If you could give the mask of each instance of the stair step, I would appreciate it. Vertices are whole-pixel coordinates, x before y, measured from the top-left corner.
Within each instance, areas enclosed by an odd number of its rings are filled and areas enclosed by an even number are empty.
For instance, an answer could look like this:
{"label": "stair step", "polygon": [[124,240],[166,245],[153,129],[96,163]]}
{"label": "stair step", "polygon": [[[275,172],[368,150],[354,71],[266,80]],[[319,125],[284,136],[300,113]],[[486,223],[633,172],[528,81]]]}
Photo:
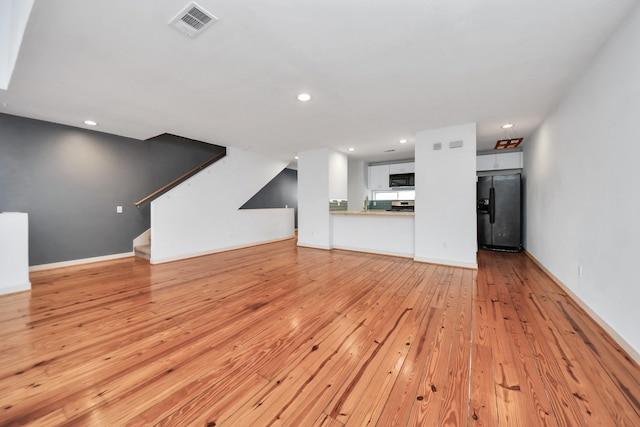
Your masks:
{"label": "stair step", "polygon": [[150,260],[150,256],[151,252],[150,245],[140,245],[142,246],[137,246],[134,248],[134,252],[135,256],[149,260]]}

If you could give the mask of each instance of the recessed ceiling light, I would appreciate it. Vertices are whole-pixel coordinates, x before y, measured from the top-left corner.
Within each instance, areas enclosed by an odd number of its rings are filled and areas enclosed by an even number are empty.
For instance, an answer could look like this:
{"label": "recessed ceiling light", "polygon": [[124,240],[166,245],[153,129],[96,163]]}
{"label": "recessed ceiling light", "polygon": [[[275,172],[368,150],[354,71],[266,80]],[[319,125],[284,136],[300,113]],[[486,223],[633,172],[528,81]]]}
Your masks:
{"label": "recessed ceiling light", "polygon": [[294,156],[294,159],[297,160],[299,159],[299,156]]}
{"label": "recessed ceiling light", "polygon": [[85,124],[89,126],[97,126],[98,124],[98,123],[92,120],[85,120],[84,123]]}
{"label": "recessed ceiling light", "polygon": [[406,139],[400,139],[399,142],[400,144],[404,144],[408,142],[408,140]]}
{"label": "recessed ceiling light", "polygon": [[311,100],[311,95],[307,93],[300,93],[299,95],[298,93],[297,99],[302,102],[306,102]]}
{"label": "recessed ceiling light", "polygon": [[505,123],[507,124],[502,125],[502,129],[508,129],[514,127],[514,125],[510,123]]}
{"label": "recessed ceiling light", "polygon": [[355,148],[351,147],[347,149],[349,150],[348,151],[352,152],[355,151]]}

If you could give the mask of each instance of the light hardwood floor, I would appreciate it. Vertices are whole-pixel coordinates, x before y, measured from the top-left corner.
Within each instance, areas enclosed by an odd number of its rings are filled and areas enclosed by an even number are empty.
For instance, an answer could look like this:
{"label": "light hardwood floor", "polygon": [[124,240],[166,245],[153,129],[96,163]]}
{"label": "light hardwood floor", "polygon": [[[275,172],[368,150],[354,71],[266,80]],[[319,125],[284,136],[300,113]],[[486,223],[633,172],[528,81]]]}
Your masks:
{"label": "light hardwood floor", "polygon": [[295,239],[261,246],[155,266],[133,258],[32,273],[33,291],[0,297],[0,425],[166,426],[363,426],[640,426],[640,369],[620,348],[523,254],[479,252],[479,271],[418,263],[406,259],[349,252],[297,248]]}

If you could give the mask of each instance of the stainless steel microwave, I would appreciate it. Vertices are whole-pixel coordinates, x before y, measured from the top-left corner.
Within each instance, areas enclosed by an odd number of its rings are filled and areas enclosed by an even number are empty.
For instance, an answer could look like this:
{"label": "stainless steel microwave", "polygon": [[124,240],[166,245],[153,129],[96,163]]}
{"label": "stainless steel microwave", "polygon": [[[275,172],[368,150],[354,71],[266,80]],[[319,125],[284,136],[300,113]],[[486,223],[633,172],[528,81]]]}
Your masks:
{"label": "stainless steel microwave", "polygon": [[399,174],[389,174],[389,187],[393,188],[404,187],[415,187],[415,173],[401,173]]}

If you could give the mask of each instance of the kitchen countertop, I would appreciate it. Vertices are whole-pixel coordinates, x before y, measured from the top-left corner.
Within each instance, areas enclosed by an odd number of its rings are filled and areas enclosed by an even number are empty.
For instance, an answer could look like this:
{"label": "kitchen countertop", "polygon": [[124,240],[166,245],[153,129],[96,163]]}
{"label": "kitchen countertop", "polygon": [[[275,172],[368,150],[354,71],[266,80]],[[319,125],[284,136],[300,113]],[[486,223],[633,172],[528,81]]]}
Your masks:
{"label": "kitchen countertop", "polygon": [[330,213],[333,215],[349,215],[372,216],[411,216],[411,217],[415,216],[415,212],[397,211],[375,210],[361,211],[331,211]]}

